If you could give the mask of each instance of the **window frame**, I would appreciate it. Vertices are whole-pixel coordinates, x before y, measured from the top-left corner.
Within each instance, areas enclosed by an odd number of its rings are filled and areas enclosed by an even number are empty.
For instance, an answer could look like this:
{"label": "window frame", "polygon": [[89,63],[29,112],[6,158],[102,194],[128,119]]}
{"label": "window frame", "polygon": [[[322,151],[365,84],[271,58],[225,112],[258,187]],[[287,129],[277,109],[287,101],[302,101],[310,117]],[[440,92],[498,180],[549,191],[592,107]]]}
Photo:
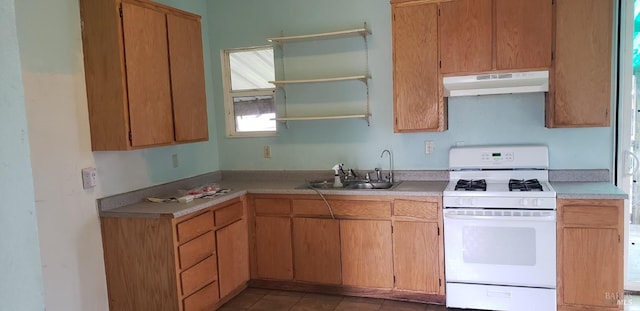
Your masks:
{"label": "window frame", "polygon": [[[274,110],[275,111],[277,102],[276,97],[276,88],[275,84],[272,88],[254,89],[250,89],[235,91],[232,90],[230,59],[229,55],[232,53],[269,49],[273,50],[273,46],[269,45],[259,46],[240,48],[225,49],[221,50],[222,79],[224,99],[225,121],[226,137],[232,138],[249,137],[269,137],[278,135],[277,126],[276,121],[276,130],[272,131],[261,131],[239,132],[236,129],[236,123],[233,100],[234,97],[266,96],[270,95],[273,96]],[[274,61],[274,72],[275,70],[275,59]]]}

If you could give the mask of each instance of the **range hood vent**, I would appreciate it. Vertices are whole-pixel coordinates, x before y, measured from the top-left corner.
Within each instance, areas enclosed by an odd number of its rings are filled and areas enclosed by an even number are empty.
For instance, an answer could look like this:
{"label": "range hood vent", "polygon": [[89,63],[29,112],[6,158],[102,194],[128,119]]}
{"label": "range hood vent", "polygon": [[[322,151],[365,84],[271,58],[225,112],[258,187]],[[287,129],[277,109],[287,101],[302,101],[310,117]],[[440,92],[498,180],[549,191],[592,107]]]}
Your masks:
{"label": "range hood vent", "polygon": [[541,92],[548,92],[549,86],[549,71],[533,71],[529,72],[502,73],[447,77],[443,77],[444,97],[467,96],[499,94],[524,93]]}

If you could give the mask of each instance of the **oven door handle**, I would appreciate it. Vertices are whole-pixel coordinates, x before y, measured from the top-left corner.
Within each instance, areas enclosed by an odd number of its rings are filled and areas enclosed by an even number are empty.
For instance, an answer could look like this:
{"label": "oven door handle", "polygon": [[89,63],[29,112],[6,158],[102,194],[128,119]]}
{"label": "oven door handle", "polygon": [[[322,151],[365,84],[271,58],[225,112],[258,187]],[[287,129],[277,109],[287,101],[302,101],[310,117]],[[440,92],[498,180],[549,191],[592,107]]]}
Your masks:
{"label": "oven door handle", "polygon": [[553,215],[537,216],[505,216],[495,215],[491,216],[473,215],[468,215],[446,214],[445,212],[444,217],[445,219],[466,220],[484,220],[507,221],[525,221],[548,222],[555,222],[556,218],[555,214]]}

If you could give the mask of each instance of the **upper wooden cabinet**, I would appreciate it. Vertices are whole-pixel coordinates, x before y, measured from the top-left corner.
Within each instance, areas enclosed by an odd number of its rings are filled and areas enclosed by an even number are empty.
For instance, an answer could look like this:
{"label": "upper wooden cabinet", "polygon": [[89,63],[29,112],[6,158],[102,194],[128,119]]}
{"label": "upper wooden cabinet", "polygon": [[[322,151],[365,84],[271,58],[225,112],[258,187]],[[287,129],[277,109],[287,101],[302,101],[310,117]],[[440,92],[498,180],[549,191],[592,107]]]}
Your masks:
{"label": "upper wooden cabinet", "polygon": [[81,0],[83,47],[92,144],[92,150],[126,150],[184,142],[203,141],[208,139],[203,60],[202,39],[199,16],[147,1],[127,0]]}
{"label": "upper wooden cabinet", "polygon": [[552,50],[552,0],[496,0],[495,4],[496,36],[495,34],[496,54],[495,60],[496,62],[496,70],[549,68],[551,64]]}
{"label": "upper wooden cabinet", "polygon": [[546,109],[546,127],[605,127],[610,126],[611,88],[612,74],[611,70],[613,13],[613,0],[556,0],[556,4],[554,68],[551,73],[551,86]]}
{"label": "upper wooden cabinet", "polygon": [[442,96],[441,80],[438,71],[438,57],[437,4],[433,3],[424,4],[392,5],[393,57],[394,125],[394,132],[441,131],[447,129],[446,103]]}
{"label": "upper wooden cabinet", "polygon": [[440,46],[441,73],[474,72],[482,72],[491,70],[492,66],[492,0],[459,0],[440,3],[440,14],[438,19]]}
{"label": "upper wooden cabinet", "polygon": [[552,0],[457,0],[440,3],[440,14],[438,18],[440,45],[441,74],[477,73],[498,70],[523,70],[549,68],[551,64],[552,18]]}

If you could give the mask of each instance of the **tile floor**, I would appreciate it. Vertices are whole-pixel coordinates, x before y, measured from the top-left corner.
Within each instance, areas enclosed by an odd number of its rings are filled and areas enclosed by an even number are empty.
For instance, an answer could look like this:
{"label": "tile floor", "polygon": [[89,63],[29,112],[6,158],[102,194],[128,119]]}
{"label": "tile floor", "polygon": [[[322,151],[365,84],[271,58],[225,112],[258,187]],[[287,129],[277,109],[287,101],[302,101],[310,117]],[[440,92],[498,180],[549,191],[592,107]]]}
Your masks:
{"label": "tile floor", "polygon": [[[269,290],[253,288],[248,288],[219,309],[219,311],[347,311],[434,311],[463,310],[461,309],[448,309],[440,305],[435,305],[394,301],[381,299],[349,297],[285,291]],[[640,311],[640,296],[633,296],[625,299],[625,311]],[[471,310],[465,309],[465,311],[473,311]]]}
{"label": "tile floor", "polygon": [[264,311],[349,311],[430,311],[443,311],[447,310],[444,306],[394,301],[381,299],[352,297],[283,291],[248,288],[218,310],[221,311],[241,311],[248,310],[253,311],[257,310]]}

